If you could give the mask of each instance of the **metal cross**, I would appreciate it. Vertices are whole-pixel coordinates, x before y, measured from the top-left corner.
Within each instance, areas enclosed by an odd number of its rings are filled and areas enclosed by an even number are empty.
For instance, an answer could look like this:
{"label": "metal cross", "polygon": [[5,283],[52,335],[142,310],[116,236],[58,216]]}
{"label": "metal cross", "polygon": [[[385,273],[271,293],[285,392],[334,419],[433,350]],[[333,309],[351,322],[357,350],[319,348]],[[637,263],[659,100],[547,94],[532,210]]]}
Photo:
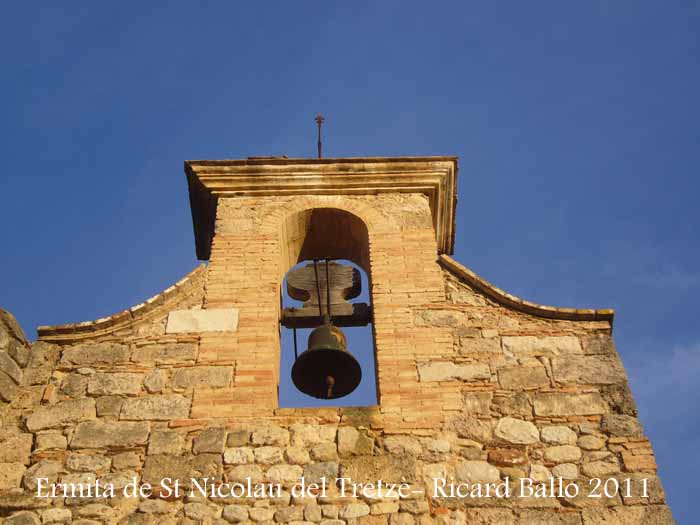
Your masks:
{"label": "metal cross", "polygon": [[318,127],[318,139],[317,143],[318,153],[318,159],[322,158],[322,150],[321,131],[321,127],[325,120],[322,114],[318,114],[315,118],[315,122],[317,123]]}

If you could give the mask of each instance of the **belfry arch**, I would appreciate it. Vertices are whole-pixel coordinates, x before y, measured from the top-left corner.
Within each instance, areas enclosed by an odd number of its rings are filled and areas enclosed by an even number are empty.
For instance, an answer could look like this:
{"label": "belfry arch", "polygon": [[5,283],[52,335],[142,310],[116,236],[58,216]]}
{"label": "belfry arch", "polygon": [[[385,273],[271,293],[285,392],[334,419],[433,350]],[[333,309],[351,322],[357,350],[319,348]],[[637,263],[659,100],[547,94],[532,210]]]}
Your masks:
{"label": "belfry arch", "polygon": [[[305,388],[299,384],[300,379],[293,371],[302,369],[305,358],[330,359],[334,355],[343,359],[343,365],[336,365],[337,377],[328,377],[336,388],[333,404],[372,405],[377,403],[378,391],[376,377],[376,349],[371,321],[371,291],[370,246],[368,228],[364,221],[356,215],[343,209],[324,207],[315,207],[293,212],[285,217],[279,229],[281,280],[280,343],[279,406],[316,405],[327,405],[331,400],[313,401],[309,396],[323,399],[323,390]],[[306,339],[312,334],[317,334],[309,339],[309,349],[313,338],[318,343],[318,327],[333,326],[331,333],[341,338],[343,352],[328,349],[308,353]],[[354,384],[341,393],[342,385]],[[364,302],[351,301],[361,295]],[[294,367],[289,368],[293,351]],[[355,369],[355,382],[351,377]],[[291,379],[297,387],[292,388]],[[332,386],[326,397],[331,395]]]}
{"label": "belfry arch", "polygon": [[314,207],[289,214],[282,223],[280,228],[281,266],[283,272],[302,261],[317,258],[344,259],[352,261],[363,269],[370,276],[370,245],[368,228],[364,221],[356,215],[343,209],[327,207]]}

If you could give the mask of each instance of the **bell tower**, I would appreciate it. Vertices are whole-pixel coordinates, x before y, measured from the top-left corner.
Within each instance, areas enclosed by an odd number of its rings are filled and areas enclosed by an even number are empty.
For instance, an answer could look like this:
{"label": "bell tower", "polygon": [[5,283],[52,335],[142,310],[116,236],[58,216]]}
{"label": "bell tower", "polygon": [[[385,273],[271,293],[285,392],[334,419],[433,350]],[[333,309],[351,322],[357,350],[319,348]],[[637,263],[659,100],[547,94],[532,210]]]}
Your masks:
{"label": "bell tower", "polygon": [[[414,325],[417,307],[446,301],[438,255],[453,252],[457,162],[453,157],[404,158],[304,159],[269,158],[234,161],[190,161],[186,163],[198,258],[208,260],[205,308],[236,308],[239,322],[236,338],[216,337],[202,343],[200,352],[219,363],[235,363],[235,378],[231,390],[194,394],[193,414],[210,417],[249,413],[251,404],[272,411],[277,408],[280,358],[279,323],[290,325],[291,316],[280,308],[280,287],[287,271],[300,261],[321,258],[344,259],[354,262],[369,275],[379,410],[386,409],[398,422],[424,418],[428,405],[447,407],[460,395],[443,388],[437,396],[437,385],[422,385],[406,376],[400,356],[442,354],[451,350],[452,340],[436,338],[433,329]],[[336,298],[334,324],[347,326],[371,315],[366,305],[353,305],[357,311],[342,316]],[[299,312],[293,318],[299,324]]]}

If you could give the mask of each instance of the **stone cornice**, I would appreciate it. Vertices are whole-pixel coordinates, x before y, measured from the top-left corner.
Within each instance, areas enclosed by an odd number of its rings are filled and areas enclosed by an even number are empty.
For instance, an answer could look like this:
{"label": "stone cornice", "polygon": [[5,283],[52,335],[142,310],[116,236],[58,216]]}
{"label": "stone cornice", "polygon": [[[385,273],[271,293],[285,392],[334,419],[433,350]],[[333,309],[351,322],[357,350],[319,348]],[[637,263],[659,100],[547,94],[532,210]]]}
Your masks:
{"label": "stone cornice", "polygon": [[608,321],[612,326],[614,315],[614,309],[587,309],[565,308],[542,305],[519,298],[504,291],[483,279],[469,269],[448,256],[442,254],[438,260],[441,265],[454,276],[496,302],[512,309],[539,317],[554,319],[581,321]]}
{"label": "stone cornice", "polygon": [[38,340],[63,344],[105,336],[139,322],[148,320],[159,315],[164,315],[172,306],[194,289],[203,285],[207,267],[203,264],[200,265],[179,281],[162,292],[130,308],[106,317],[91,321],[59,325],[40,326],[37,328]]}
{"label": "stone cornice", "polygon": [[253,158],[245,160],[194,160],[185,162],[198,258],[204,260],[209,258],[211,240],[213,236],[218,197],[317,195],[371,195],[383,193],[424,193],[429,200],[439,253],[449,254],[453,252],[457,195],[457,157],[438,157],[386,157],[303,159],[271,158]]}

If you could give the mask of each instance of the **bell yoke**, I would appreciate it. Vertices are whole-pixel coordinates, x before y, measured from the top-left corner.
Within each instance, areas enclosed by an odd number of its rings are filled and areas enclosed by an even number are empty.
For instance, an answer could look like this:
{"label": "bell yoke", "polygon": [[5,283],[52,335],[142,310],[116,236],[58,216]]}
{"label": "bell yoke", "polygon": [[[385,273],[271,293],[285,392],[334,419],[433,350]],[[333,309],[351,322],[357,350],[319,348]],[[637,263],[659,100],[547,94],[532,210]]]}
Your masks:
{"label": "bell yoke", "polygon": [[[319,259],[314,259],[313,264],[313,283],[309,283],[311,265],[292,271],[288,277],[288,287],[290,291],[295,290],[299,298],[299,288],[294,288],[290,283],[304,281],[306,293],[302,294],[311,305],[318,303],[318,313],[311,316],[317,318],[316,325],[309,337],[307,350],[297,357],[292,368],[292,379],[295,386],[302,392],[310,396],[321,399],[336,399],[347,395],[354,391],[361,382],[362,370],[356,358],[348,351],[346,336],[340,328],[334,325],[331,309],[331,274],[349,270],[354,277],[356,270],[336,263],[329,265],[329,259],[325,259],[325,279],[319,279]],[[293,324],[291,319],[299,320],[298,311],[294,309],[286,309],[282,324]],[[322,289],[325,288],[325,312]]]}

